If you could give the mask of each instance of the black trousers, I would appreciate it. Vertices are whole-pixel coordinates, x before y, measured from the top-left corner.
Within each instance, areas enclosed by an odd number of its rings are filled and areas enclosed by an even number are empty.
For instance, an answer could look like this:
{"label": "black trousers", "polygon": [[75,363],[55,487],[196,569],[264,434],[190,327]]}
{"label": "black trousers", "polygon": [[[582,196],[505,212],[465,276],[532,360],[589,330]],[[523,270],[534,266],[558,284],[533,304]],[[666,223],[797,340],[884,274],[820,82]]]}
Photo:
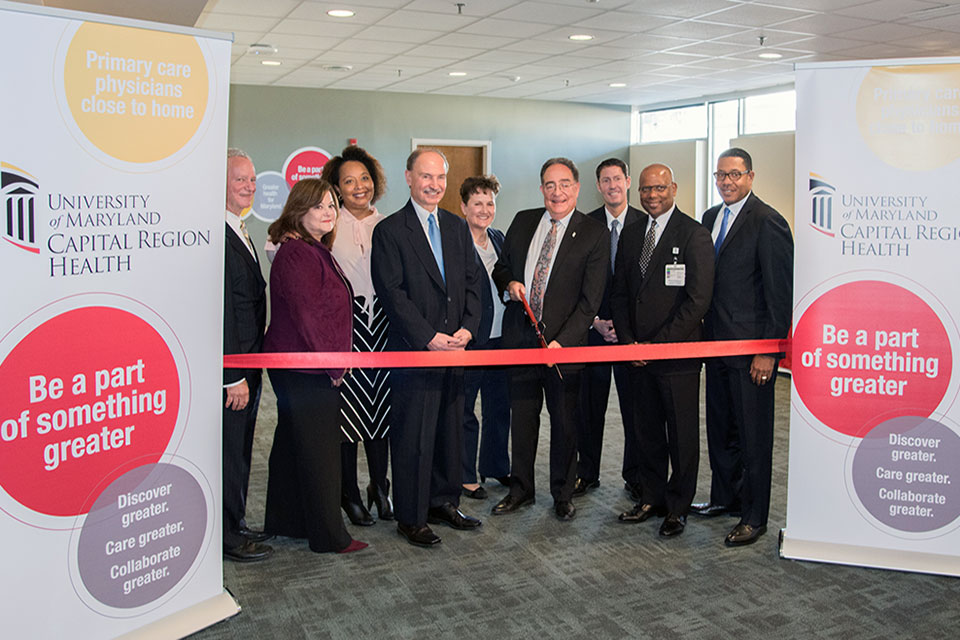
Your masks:
{"label": "black trousers", "polygon": [[[361,493],[358,484],[358,442],[343,442],[341,446],[341,479],[342,495],[352,503],[362,503]],[[363,441],[369,476],[373,485],[386,491],[388,487],[387,477],[389,442],[387,437]]]}
{"label": "black trousers", "polygon": [[250,394],[248,404],[243,410],[237,411],[225,407],[226,391],[223,392],[222,446],[223,542],[224,548],[232,548],[243,544],[245,539],[240,533],[240,529],[246,527],[245,512],[253,444],[261,390],[261,378],[258,372],[252,385],[248,380]]}
{"label": "black trousers", "polygon": [[582,375],[581,418],[578,422],[578,452],[577,475],[590,483],[599,479],[604,428],[611,383],[611,372],[617,388],[618,401],[624,432],[624,447],[622,465],[622,476],[625,482],[632,486],[640,486],[640,452],[638,446],[628,374],[629,364],[596,363],[586,365]]}
{"label": "black trousers", "polygon": [[581,370],[564,370],[562,381],[555,367],[536,366],[532,367],[516,367],[511,370],[512,479],[510,493],[520,498],[535,497],[535,464],[539,431],[539,417],[545,398],[550,420],[551,445],[549,461],[550,492],[555,501],[567,501],[571,499],[576,476],[576,438],[580,399]]}
{"label": "black trousers", "polygon": [[392,456],[393,496],[397,522],[409,526],[425,526],[429,507],[446,504],[460,505],[463,401],[463,368],[447,368],[443,369],[396,369],[391,372],[392,399],[391,414],[390,447]]}
{"label": "black trousers", "polygon": [[711,503],[741,506],[741,521],[752,526],[766,526],[769,511],[774,415],[774,392],[777,370],[775,366],[771,378],[765,385],[759,386],[750,381],[749,365],[745,368],[728,366],[719,359],[708,360],[706,367],[706,389],[707,435],[712,476],[711,487]]}
{"label": "black trousers", "polygon": [[699,458],[699,372],[659,374],[647,367],[633,367],[630,376],[635,406],[637,432],[641,453],[641,473],[644,503],[666,507],[670,514],[686,515],[696,493]]}
{"label": "black trousers", "polygon": [[277,398],[278,421],[270,457],[266,507],[265,530],[272,534],[307,539],[311,550],[318,552],[342,550],[350,544],[351,538],[344,525],[340,510],[340,463],[339,390],[331,385],[331,379],[325,374],[308,374],[288,370],[272,369],[269,374]]}

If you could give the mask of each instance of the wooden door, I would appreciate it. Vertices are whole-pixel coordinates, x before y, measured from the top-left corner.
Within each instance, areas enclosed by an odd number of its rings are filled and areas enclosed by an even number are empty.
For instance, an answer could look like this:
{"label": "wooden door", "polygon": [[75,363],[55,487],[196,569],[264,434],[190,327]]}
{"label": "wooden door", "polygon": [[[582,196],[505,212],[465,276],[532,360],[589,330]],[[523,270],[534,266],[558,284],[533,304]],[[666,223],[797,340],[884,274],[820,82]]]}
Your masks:
{"label": "wooden door", "polygon": [[440,207],[462,216],[459,191],[461,183],[468,177],[482,175],[484,170],[484,148],[479,146],[428,145],[418,145],[418,147],[438,148],[447,158],[449,165],[446,192],[440,203]]}

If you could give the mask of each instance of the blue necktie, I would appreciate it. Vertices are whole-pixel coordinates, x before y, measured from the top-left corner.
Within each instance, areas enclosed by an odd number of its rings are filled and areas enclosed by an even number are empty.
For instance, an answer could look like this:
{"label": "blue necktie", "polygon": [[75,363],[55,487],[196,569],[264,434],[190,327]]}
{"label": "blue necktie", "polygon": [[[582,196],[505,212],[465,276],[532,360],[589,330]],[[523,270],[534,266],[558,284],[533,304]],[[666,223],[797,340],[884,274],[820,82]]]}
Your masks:
{"label": "blue necktie", "polygon": [[610,241],[610,249],[611,271],[612,273],[614,270],[615,260],[617,248],[618,247],[619,235],[618,231],[619,221],[615,219],[611,222]]}
{"label": "blue necktie", "polygon": [[445,284],[444,262],[443,257],[442,244],[440,231],[434,214],[428,214],[428,233],[432,251],[437,262],[442,278]]}
{"label": "blue necktie", "polygon": [[726,236],[731,210],[725,206],[720,230],[715,244],[715,256],[718,257],[720,249]]}

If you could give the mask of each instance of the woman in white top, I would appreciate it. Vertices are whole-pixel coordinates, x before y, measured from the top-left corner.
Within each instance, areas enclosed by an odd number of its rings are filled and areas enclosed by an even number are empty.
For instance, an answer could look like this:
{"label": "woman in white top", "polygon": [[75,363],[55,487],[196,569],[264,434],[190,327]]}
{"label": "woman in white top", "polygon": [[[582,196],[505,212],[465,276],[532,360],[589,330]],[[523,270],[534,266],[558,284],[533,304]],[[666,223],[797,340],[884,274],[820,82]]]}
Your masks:
{"label": "woman in white top", "polygon": [[[342,200],[332,252],[345,273],[354,291],[353,308],[353,351],[364,352],[383,351],[387,336],[387,318],[375,294],[370,273],[370,252],[373,227],[385,217],[373,205],[385,192],[386,182],[382,168],[378,161],[360,147],[350,145],[324,165],[322,178],[337,187]],[[387,369],[354,369],[345,377],[341,390],[341,427],[345,440],[341,446],[342,476],[341,506],[353,524],[367,526],[375,524],[369,510],[376,503],[379,519],[393,520],[387,475],[390,398],[389,373]],[[363,441],[370,479],[367,489],[367,506],[363,505],[357,479],[357,443]]]}
{"label": "woman in white top", "polygon": [[[464,374],[465,402],[463,452],[462,494],[470,498],[483,499],[487,497],[486,489],[478,483],[478,443],[480,480],[490,477],[497,479],[502,485],[509,486],[510,467],[508,449],[510,411],[508,375],[504,367],[467,367]],[[496,212],[495,199],[500,187],[495,176],[467,177],[460,189],[462,211],[472,235],[478,259],[488,276],[487,286],[481,290],[482,312],[478,334],[468,348],[487,349],[500,348],[502,319],[504,309],[490,275],[500,253],[504,240],[504,233],[491,227]],[[475,408],[478,391],[481,399],[482,439]]]}

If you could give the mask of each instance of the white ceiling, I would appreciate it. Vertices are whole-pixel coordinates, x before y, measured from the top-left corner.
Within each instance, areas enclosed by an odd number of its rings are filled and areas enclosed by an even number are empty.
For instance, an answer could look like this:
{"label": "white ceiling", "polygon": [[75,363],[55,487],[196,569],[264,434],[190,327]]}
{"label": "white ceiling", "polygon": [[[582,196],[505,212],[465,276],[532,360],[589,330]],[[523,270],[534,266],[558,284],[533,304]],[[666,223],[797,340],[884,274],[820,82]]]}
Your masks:
{"label": "white ceiling", "polygon": [[[945,56],[960,56],[960,0],[462,0],[462,15],[452,0],[208,0],[194,26],[234,33],[232,82],[242,84],[388,91],[646,105],[791,84],[794,62]],[[86,10],[115,13],[114,7],[135,4],[127,0],[26,0],[40,4],[82,4]],[[151,0],[143,4],[171,9],[168,21],[182,23],[196,15],[176,4],[203,6],[203,0]],[[274,45],[281,66],[267,67],[247,49],[253,43]],[[325,12],[338,8],[354,10],[353,18],[331,18]],[[772,62],[757,58],[761,52],[781,53],[783,58]],[[570,34],[592,34],[592,41],[576,42],[567,39]],[[450,71],[466,72],[467,76],[451,77]],[[615,81],[627,84],[622,88],[610,88]],[[330,65],[351,69],[330,70]]]}

